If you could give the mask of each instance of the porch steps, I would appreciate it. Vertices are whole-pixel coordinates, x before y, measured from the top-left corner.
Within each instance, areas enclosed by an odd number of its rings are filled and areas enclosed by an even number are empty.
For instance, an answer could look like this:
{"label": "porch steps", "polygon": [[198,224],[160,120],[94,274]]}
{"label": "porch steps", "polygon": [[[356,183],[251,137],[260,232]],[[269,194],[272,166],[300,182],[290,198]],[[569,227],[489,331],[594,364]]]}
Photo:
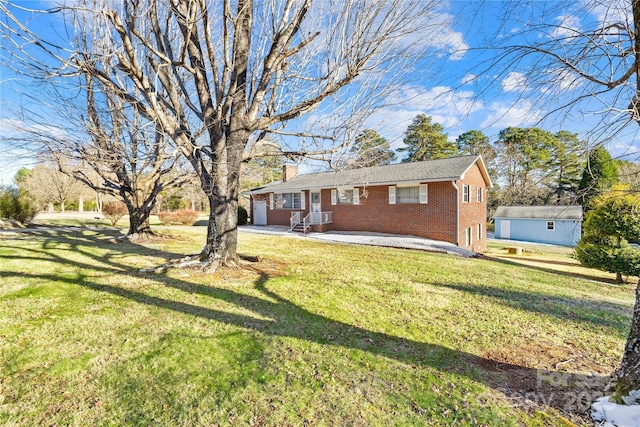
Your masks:
{"label": "porch steps", "polygon": [[301,223],[299,223],[295,225],[291,231],[295,232],[304,233],[310,228],[310,225],[307,225],[307,230],[305,230],[304,225]]}

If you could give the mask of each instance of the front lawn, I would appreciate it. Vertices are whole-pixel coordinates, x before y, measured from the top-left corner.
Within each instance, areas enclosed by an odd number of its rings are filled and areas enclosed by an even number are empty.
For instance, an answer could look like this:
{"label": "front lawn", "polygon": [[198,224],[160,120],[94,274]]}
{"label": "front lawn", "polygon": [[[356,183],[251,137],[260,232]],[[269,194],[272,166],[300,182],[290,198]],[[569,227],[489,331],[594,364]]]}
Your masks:
{"label": "front lawn", "polygon": [[586,397],[594,396],[620,361],[633,301],[632,285],[614,286],[537,266],[519,265],[507,259],[470,259],[405,250],[321,243],[313,240],[240,233],[240,253],[259,256],[262,261],[208,275],[188,270],[172,270],[158,275],[139,271],[199,250],[204,241],[205,227],[157,227],[171,238],[142,244],[115,241],[116,231],[108,228],[98,231],[65,227],[0,237],[0,425],[164,425],[168,426],[225,425],[388,425],[546,425],[553,426],[585,423]]}

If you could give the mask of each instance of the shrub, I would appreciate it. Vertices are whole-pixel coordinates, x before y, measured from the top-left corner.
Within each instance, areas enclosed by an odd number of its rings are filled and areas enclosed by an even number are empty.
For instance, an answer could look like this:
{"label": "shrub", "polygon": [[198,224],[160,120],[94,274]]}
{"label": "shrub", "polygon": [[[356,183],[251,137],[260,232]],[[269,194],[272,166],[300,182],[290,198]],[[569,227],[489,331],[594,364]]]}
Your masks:
{"label": "shrub", "polygon": [[189,203],[188,200],[184,200],[182,196],[178,195],[171,195],[167,201],[167,209],[174,211],[185,209],[186,209]]}
{"label": "shrub", "polygon": [[122,202],[119,201],[103,202],[102,213],[111,223],[114,227],[118,221],[126,214],[128,213],[126,205]]}
{"label": "shrub", "polygon": [[238,213],[237,218],[238,216],[237,223],[239,225],[245,225],[247,224],[248,216],[247,210],[243,207],[242,206],[238,206]]}
{"label": "shrub", "polygon": [[199,215],[199,212],[189,209],[181,209],[174,212],[160,212],[158,215],[160,221],[165,225],[170,225],[174,224],[191,226],[195,223]]}
{"label": "shrub", "polygon": [[24,190],[19,190],[14,187],[6,187],[0,189],[0,217],[16,221],[26,225],[31,221],[37,212],[37,210],[34,202],[30,195]]}

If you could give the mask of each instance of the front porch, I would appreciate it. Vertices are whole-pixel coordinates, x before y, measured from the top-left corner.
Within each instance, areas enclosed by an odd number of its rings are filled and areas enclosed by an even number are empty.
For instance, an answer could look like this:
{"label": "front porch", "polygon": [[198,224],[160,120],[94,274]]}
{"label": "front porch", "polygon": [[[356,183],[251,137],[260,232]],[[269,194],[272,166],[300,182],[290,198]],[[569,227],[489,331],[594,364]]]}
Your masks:
{"label": "front porch", "polygon": [[333,230],[332,212],[311,212],[302,218],[303,212],[292,212],[290,219],[290,231],[300,232],[305,234],[309,231],[318,232],[325,232]]}

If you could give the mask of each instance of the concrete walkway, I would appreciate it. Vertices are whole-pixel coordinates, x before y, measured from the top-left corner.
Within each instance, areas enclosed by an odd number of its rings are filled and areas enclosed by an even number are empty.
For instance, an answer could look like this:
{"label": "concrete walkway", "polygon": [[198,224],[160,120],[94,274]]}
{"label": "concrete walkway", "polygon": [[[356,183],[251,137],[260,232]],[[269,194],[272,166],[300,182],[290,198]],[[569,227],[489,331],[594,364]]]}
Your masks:
{"label": "concrete walkway", "polygon": [[285,226],[263,226],[247,225],[238,227],[239,231],[251,233],[279,235],[295,238],[309,238],[329,242],[366,245],[421,250],[431,252],[443,253],[467,257],[473,257],[477,255],[476,253],[456,246],[450,243],[412,236],[365,232],[331,231],[324,233],[319,233],[311,232],[304,234],[289,231],[289,228]]}

